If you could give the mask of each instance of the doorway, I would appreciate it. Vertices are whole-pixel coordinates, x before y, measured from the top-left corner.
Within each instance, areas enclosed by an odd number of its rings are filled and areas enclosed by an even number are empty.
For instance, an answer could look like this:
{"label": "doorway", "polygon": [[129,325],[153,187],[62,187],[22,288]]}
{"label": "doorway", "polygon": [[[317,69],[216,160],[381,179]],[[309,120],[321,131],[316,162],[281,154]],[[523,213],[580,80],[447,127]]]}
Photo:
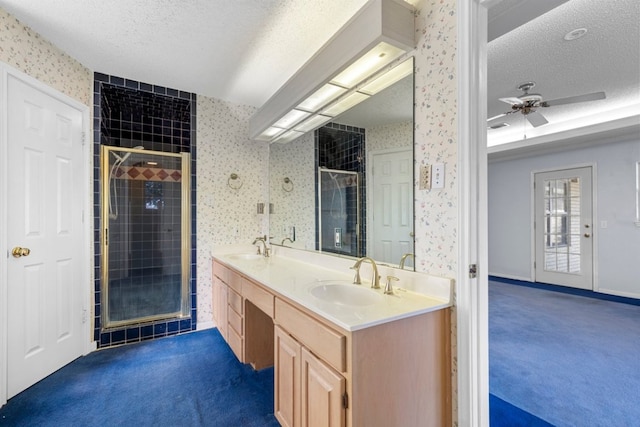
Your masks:
{"label": "doorway", "polygon": [[368,246],[367,255],[377,260],[393,264],[401,264],[412,269],[414,265],[413,255],[414,251],[413,212],[413,153],[410,147],[405,149],[394,149],[380,150],[370,153],[371,168],[370,173],[371,188],[369,195],[371,209],[367,213]]}
{"label": "doorway", "polygon": [[0,311],[6,314],[0,334],[1,369],[0,404],[90,350],[88,303],[91,265],[88,227],[91,222],[88,217],[88,151],[85,137],[88,120],[88,108],[74,100],[9,67],[0,66],[4,78],[1,90],[3,102],[7,107],[1,122],[6,123],[6,137],[0,138],[0,150],[7,161],[0,179],[3,190],[0,205],[8,207],[0,225],[0,235],[7,238],[2,243],[10,255],[0,267],[3,276],[0,287]]}
{"label": "doorway", "polygon": [[593,290],[592,171],[591,167],[578,168],[535,173],[534,180],[535,219],[534,223],[535,259],[535,281],[540,282]]}

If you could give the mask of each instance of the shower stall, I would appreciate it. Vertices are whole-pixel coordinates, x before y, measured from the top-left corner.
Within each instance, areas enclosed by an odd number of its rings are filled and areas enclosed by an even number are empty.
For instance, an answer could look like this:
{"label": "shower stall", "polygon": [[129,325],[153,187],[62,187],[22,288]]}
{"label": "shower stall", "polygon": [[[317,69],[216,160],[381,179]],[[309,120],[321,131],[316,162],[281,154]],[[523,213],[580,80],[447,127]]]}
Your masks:
{"label": "shower stall", "polygon": [[191,302],[189,297],[190,259],[190,153],[179,154],[145,150],[142,146],[127,148],[101,145],[101,173],[102,215],[101,228],[102,256],[101,307],[103,319],[102,327],[106,329],[162,319],[190,317]]}
{"label": "shower stall", "polygon": [[319,245],[321,251],[360,257],[359,237],[360,199],[358,172],[330,169],[318,168],[318,199],[319,215],[318,219],[319,237]]}

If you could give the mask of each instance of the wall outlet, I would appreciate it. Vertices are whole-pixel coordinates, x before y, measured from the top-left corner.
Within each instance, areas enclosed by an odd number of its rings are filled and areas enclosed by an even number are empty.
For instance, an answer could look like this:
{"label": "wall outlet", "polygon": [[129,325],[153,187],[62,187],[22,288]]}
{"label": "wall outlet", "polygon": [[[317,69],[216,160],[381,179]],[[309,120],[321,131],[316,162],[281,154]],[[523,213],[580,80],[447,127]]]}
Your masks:
{"label": "wall outlet", "polygon": [[436,189],[440,189],[444,188],[445,172],[445,166],[443,162],[439,164],[434,164],[432,172],[432,188]]}
{"label": "wall outlet", "polygon": [[419,189],[422,190],[427,190],[431,189],[431,176],[432,178],[431,169],[431,165],[422,165],[420,168],[420,174]]}

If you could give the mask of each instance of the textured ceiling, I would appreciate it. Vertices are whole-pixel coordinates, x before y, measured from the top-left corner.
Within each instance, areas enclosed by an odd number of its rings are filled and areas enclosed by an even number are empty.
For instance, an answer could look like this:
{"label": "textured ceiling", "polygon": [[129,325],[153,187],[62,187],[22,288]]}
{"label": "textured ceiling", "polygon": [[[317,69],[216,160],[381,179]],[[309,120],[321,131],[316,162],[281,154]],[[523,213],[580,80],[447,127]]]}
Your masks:
{"label": "textured ceiling", "polygon": [[[587,124],[606,118],[610,112],[617,111],[616,117],[640,112],[640,2],[636,0],[570,0],[517,28],[491,41],[488,46],[488,118],[510,110],[510,106],[497,98],[518,96],[522,93],[516,87],[523,82],[533,81],[537,84],[531,92],[540,94],[547,100],[601,91],[605,91],[607,99],[603,100],[539,109],[549,123],[534,129],[520,113],[512,114],[497,121],[509,123],[509,127],[488,131],[488,143],[505,142],[538,136],[562,130],[571,123],[571,127]],[[565,34],[577,28],[585,28],[589,31],[581,38],[570,41],[564,40]],[[508,12],[511,5],[516,12],[523,0],[509,0],[497,6]]]}
{"label": "textured ceiling", "polygon": [[[233,102],[259,107],[285,83],[367,0],[71,0],[0,0],[0,6],[31,27],[92,70],[192,92]],[[561,123],[595,114],[604,118],[607,111],[640,108],[640,0],[494,0],[490,10],[488,60],[488,116],[492,117],[510,108],[497,98],[520,95],[516,88],[520,83],[533,80],[537,84],[533,91],[551,99],[598,91],[606,91],[607,100],[544,109],[543,113],[550,123],[533,130],[519,113],[505,118],[510,127],[489,131],[489,142],[515,140],[557,131]],[[588,29],[587,35],[574,41],[562,40],[566,33],[581,26]]]}
{"label": "textured ceiling", "polygon": [[365,0],[226,0],[13,0],[0,0],[0,6],[28,25],[92,70],[205,95],[241,104],[260,106],[298,69],[364,4]]}

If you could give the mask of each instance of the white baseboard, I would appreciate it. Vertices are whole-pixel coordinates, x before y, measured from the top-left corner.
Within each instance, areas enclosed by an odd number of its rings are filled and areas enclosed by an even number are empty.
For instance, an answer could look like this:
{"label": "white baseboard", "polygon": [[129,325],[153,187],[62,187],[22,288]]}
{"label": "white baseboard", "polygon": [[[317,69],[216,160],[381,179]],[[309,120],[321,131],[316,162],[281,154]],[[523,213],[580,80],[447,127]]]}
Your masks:
{"label": "white baseboard", "polygon": [[207,322],[198,322],[197,325],[196,330],[202,330],[214,328],[216,327],[215,323],[213,321],[209,321]]}

